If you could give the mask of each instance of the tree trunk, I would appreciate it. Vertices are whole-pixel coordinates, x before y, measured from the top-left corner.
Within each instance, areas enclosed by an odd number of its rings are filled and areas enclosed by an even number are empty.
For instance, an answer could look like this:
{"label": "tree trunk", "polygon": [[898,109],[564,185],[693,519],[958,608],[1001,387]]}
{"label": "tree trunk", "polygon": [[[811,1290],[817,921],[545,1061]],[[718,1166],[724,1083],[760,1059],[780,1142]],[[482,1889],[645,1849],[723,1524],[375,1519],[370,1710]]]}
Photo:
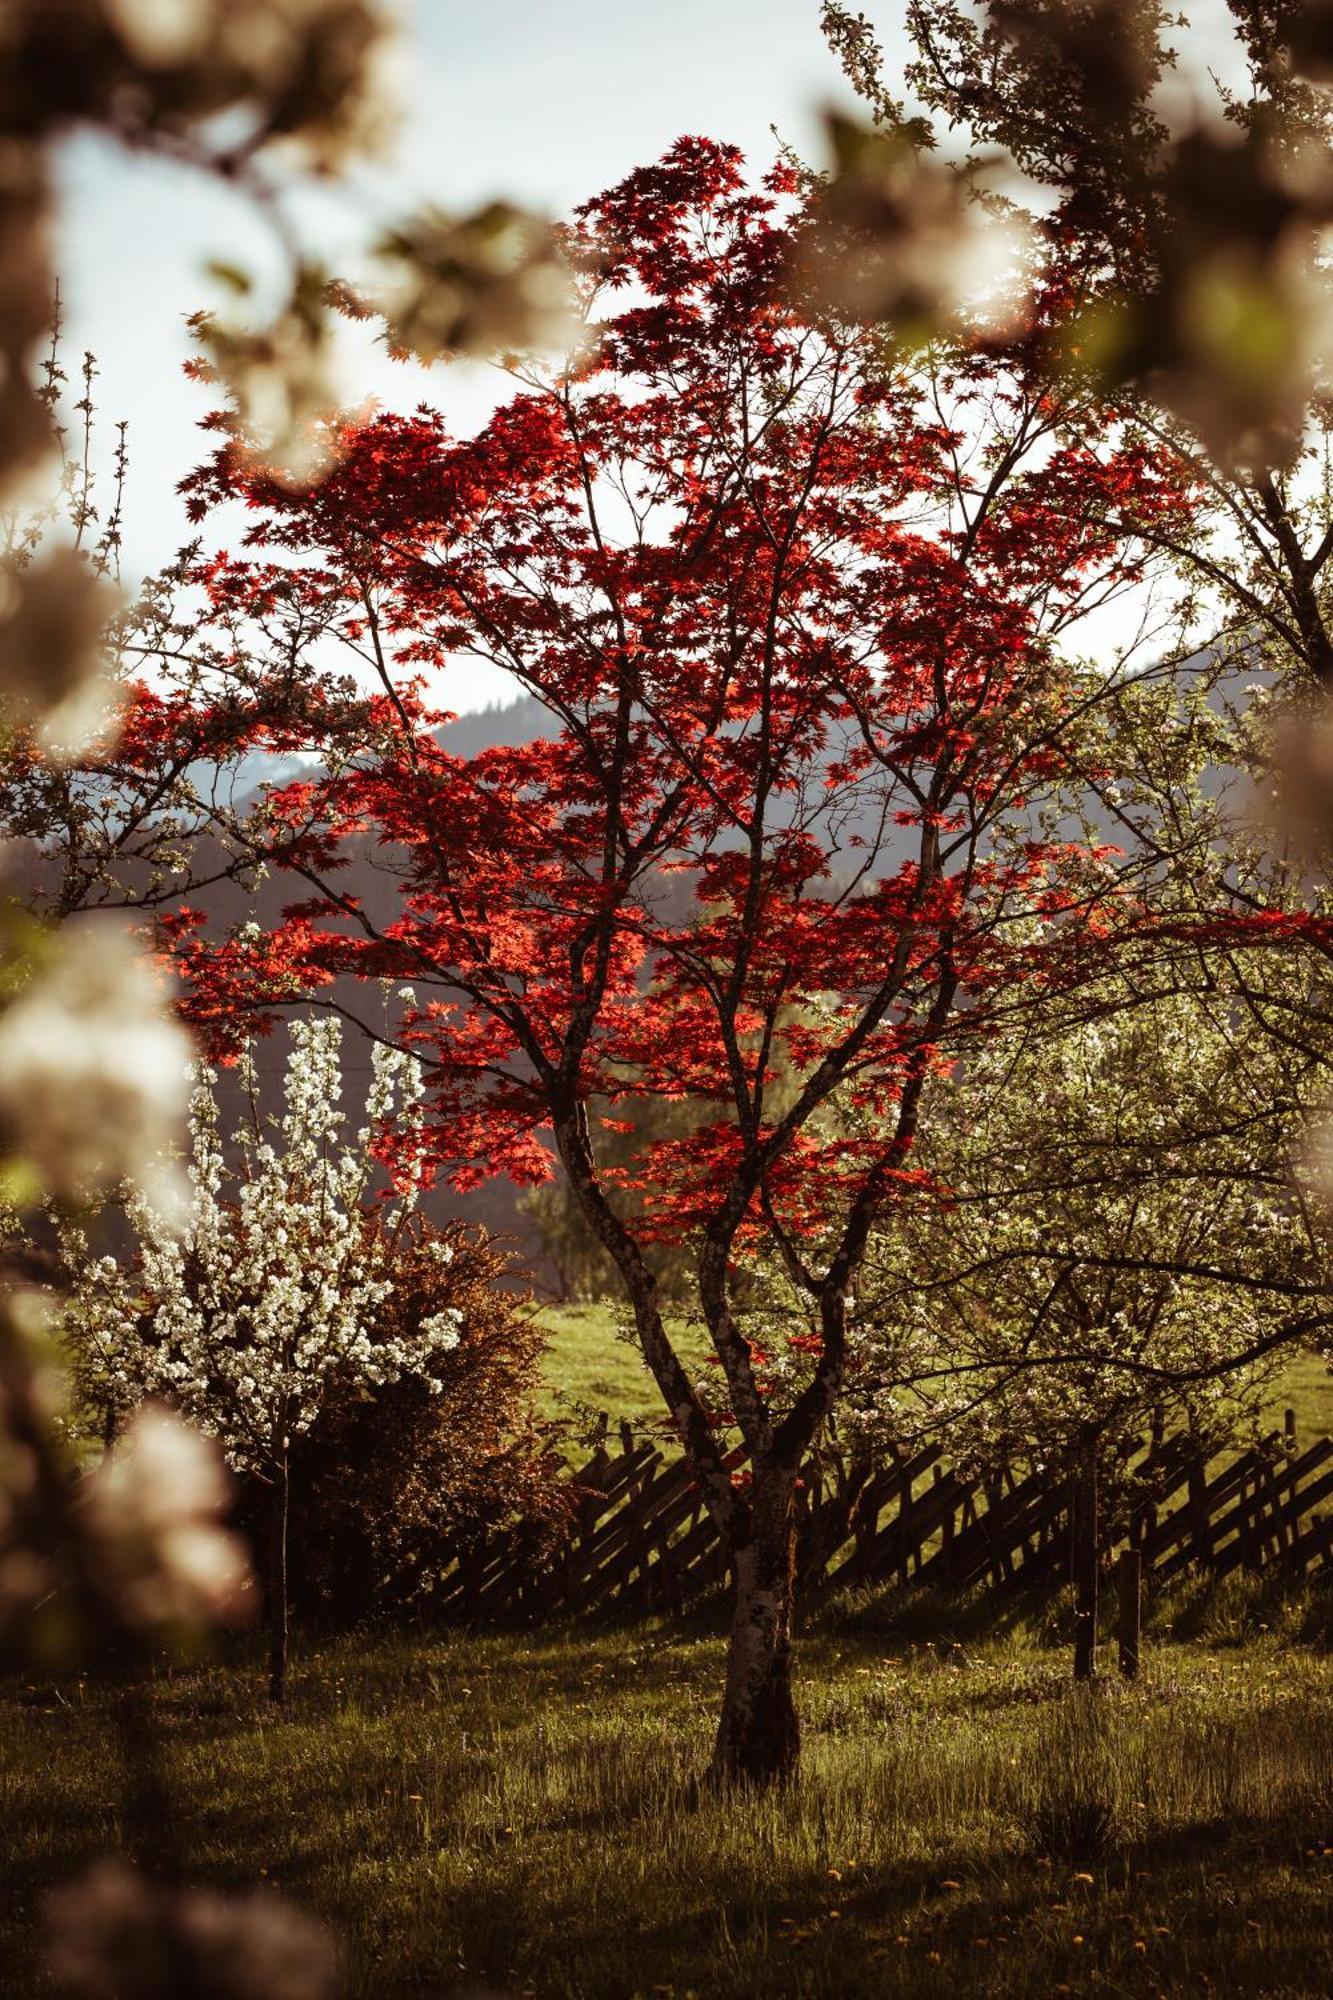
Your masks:
{"label": "tree trunk", "polygon": [[1092,1679],[1095,1672],[1098,1606],[1098,1472],[1096,1439],[1084,1445],[1074,1466],[1071,1517],[1071,1571],[1075,1601],[1074,1678],[1079,1681]]}
{"label": "tree trunk", "polygon": [[723,1706],[713,1760],[714,1779],[762,1787],[785,1781],[794,1773],[799,1756],[800,1730],[791,1690],[791,1629],[795,1588],[796,1531],[793,1475],[757,1475],[751,1497],[749,1538],[731,1549],[735,1593]]}
{"label": "tree trunk", "polygon": [[269,1689],[272,1701],[285,1706],[287,1695],[288,1629],[288,1591],[287,1558],[289,1497],[289,1466],[287,1453],[284,1448],[275,1472],[270,1529],[267,1602],[269,1626]]}

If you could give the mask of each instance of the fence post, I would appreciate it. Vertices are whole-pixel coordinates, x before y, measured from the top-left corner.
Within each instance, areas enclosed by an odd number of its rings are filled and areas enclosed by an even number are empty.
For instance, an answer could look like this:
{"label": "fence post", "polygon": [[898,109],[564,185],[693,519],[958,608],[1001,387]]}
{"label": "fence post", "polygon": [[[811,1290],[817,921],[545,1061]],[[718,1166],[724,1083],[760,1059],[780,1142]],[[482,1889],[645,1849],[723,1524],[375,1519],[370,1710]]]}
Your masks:
{"label": "fence post", "polygon": [[1240,1531],[1245,1567],[1256,1573],[1261,1567],[1260,1520],[1260,1481],[1258,1473],[1247,1467],[1241,1479],[1237,1505],[1239,1512]]}
{"label": "fence post", "polygon": [[1095,1439],[1083,1446],[1074,1470],[1071,1498],[1071,1570],[1075,1602],[1074,1678],[1079,1681],[1091,1679],[1095,1672],[1098,1600],[1098,1504],[1097,1451]]}
{"label": "fence post", "polygon": [[1203,1462],[1195,1462],[1189,1469],[1187,1487],[1191,1529],[1195,1559],[1210,1566],[1213,1559],[1211,1523],[1207,1505],[1205,1468]]}
{"label": "fence post", "polygon": [[1127,1547],[1121,1552],[1117,1567],[1117,1633],[1120,1674],[1131,1681],[1139,1676],[1141,1660],[1142,1568],[1142,1558],[1138,1547]]}
{"label": "fence post", "polygon": [[913,1481],[905,1463],[900,1471],[897,1526],[898,1538],[898,1569],[900,1585],[905,1589],[909,1581],[909,1559],[912,1545]]}
{"label": "fence post", "polygon": [[[1281,1485],[1276,1468],[1270,1465],[1267,1469],[1267,1491],[1271,1538],[1276,1550],[1277,1558],[1284,1570],[1290,1571],[1293,1566],[1293,1536],[1289,1531],[1283,1508]],[[1294,1451],[1294,1441],[1289,1439],[1285,1446],[1288,1466]]]}

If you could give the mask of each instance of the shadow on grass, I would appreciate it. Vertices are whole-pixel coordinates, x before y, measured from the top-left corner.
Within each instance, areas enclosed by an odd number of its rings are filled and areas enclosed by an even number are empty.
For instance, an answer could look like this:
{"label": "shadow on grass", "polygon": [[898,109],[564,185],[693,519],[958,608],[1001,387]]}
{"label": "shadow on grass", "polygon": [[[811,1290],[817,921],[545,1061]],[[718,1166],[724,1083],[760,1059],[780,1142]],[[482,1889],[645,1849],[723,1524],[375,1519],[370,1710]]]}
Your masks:
{"label": "shadow on grass", "polygon": [[1333,1649],[1333,1574],[1293,1578],[1276,1571],[1254,1572],[1237,1570],[1221,1577],[1193,1571],[1148,1600],[1146,1627],[1149,1635],[1237,1648],[1269,1634],[1322,1651]]}
{"label": "shadow on grass", "polygon": [[[1117,1849],[1094,1874],[1057,1867],[1046,1857],[1010,1852],[985,1858],[964,1849],[929,1867],[908,1863],[870,1866],[855,1881],[815,1878],[770,1900],[755,1881],[659,1885],[637,1902],[611,1885],[595,1907],[542,1910],[545,1922],[515,1924],[515,1909],[496,1885],[474,1881],[451,1899],[452,1934],[467,1965],[492,1982],[578,2000],[621,2000],[630,1993],[706,1994],[718,2000],[880,2000],[899,1995],[935,2000],[989,1994],[1019,2000],[1038,1995],[1093,1992],[1140,1996],[1202,1992],[1261,2000],[1312,2000],[1330,1990],[1333,1973],[1326,1916],[1328,1882],[1312,1878],[1304,1895],[1292,1883],[1293,1856],[1310,1865],[1297,1828],[1287,1824],[1202,1822]],[[423,1970],[434,1958],[428,1933],[416,1939],[414,1958]],[[651,1855],[652,1829],[632,1829]],[[357,1988],[366,1997],[390,1991],[371,1982]]]}
{"label": "shadow on grass", "polygon": [[1022,1637],[1044,1646],[1066,1645],[1072,1642],[1073,1618],[1067,1590],[1048,1585],[997,1592],[981,1585],[970,1590],[950,1590],[911,1583],[883,1589],[850,1591],[828,1600],[807,1623],[812,1629],[911,1647],[953,1647],[1000,1642]]}

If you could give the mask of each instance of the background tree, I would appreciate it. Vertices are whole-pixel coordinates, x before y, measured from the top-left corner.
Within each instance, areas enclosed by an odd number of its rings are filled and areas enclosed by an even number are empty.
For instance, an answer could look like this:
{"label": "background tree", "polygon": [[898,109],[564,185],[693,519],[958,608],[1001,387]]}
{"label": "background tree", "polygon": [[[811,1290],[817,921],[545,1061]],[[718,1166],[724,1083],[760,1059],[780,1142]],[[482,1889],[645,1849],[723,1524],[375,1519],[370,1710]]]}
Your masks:
{"label": "background tree", "polygon": [[[1009,201],[1024,209],[1054,280],[1030,297],[1026,338],[1102,411],[1108,405],[1186,468],[1198,501],[1186,536],[1163,524],[1163,541],[1201,590],[1202,637],[1274,675],[1309,709],[1311,692],[1333,680],[1326,579],[1333,543],[1328,487],[1327,322],[1330,294],[1320,239],[1333,199],[1333,106],[1328,7],[1320,0],[1288,7],[1232,0],[1204,46],[1193,28],[1151,0],[1009,0],[977,9],[909,3],[904,13],[916,54],[903,79],[914,98],[914,117],[892,96],[870,23],[832,0],[823,0],[823,29],[869,111],[873,130],[910,150],[918,176],[943,175],[978,199],[1005,161]],[[1287,746],[1291,757],[1314,772],[1308,728]],[[937,156],[940,130],[948,133],[948,160]],[[893,252],[881,221],[881,255]]]}
{"label": "background tree", "polygon": [[[1081,394],[1095,431],[1112,415],[1127,437],[1172,461],[1195,497],[1188,521],[1151,524],[1144,533],[1189,582],[1198,654],[1231,683],[1213,706],[1233,709],[1230,758],[1255,781],[1265,830],[1222,808],[1190,883],[1199,936],[1206,940],[1225,911],[1256,942],[1276,907],[1311,913],[1305,944],[1325,956],[1333,729],[1329,565],[1333,555],[1327,351],[1330,295],[1323,241],[1333,198],[1330,9],[1320,0],[1288,7],[1230,0],[1203,47],[1190,24],[1146,0],[1009,0],[977,9],[909,4],[905,16],[916,54],[906,73],[913,115],[892,94],[869,22],[828,0],[821,21],[869,113],[872,136],[834,186],[829,206],[860,224],[860,257],[890,261],[919,224],[919,202],[902,201],[891,215],[867,200],[857,163],[906,154],[911,187],[943,177],[967,203],[984,208],[999,176],[1039,247],[1020,346],[1057,367],[1072,404]],[[1229,969],[1238,1006],[1252,1031],[1323,1065],[1329,1019],[1327,978],[1296,979],[1250,956]]]}
{"label": "background tree", "polygon": [[1291,1183],[1292,1156],[1301,1147],[1322,1080],[1313,1062],[1250,1037],[1231,1000],[1216,988],[1133,1003],[1112,989],[1080,996],[1082,1018],[982,1050],[931,1089],[941,1098],[919,1151],[946,1193],[904,1208],[873,1240],[858,1301],[854,1423],[891,1444],[945,1434],[956,1452],[986,1464],[1023,1462],[1069,1480],[1076,1519],[1077,1673],[1092,1672],[1099,1486],[1118,1520],[1127,1499],[1118,1473],[1148,1430],[1187,1430],[1196,1447],[1213,1451],[1252,1423],[1293,1341],[1319,1344],[1332,1319],[1321,1208]]}
{"label": "background tree", "polygon": [[[541,1250],[554,1272],[561,1299],[592,1300],[619,1295],[620,1286],[615,1263],[592,1226],[558,1161],[553,1160],[554,1174],[520,1196],[521,1210],[534,1221]],[[662,1143],[688,1138],[696,1119],[691,1101],[652,1094],[651,1079],[645,1078],[645,1089],[623,1101],[593,1100],[587,1110],[599,1133],[599,1157],[606,1176],[619,1183],[622,1211],[637,1222],[643,1219],[650,1194],[632,1187],[636,1162]],[[645,1245],[660,1296],[678,1306],[687,1305],[693,1294],[692,1274],[673,1243]]]}

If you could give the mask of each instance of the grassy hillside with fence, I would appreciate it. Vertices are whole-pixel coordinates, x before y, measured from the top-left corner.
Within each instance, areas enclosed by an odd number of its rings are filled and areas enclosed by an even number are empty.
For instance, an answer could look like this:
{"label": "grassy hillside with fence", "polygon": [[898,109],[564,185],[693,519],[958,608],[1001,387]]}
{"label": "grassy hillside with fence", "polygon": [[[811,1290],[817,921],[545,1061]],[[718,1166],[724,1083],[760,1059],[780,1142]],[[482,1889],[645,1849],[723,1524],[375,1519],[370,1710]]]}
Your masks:
{"label": "grassy hillside with fence", "polygon": [[[449,1619],[334,1639],[303,1631],[284,1715],[265,1701],[257,1640],[241,1641],[224,1665],[153,1672],[138,1713],[152,1717],[175,1819],[171,1845],[190,1875],[223,1887],[261,1880],[329,1919],[342,1943],[345,2000],[705,2000],[913,2000],[1107,1993],[1131,2000],[1188,1993],[1307,2000],[1333,1989],[1333,1587],[1309,1538],[1283,1548],[1264,1496],[1308,1462],[1310,1487],[1331,1474],[1319,1453],[1329,1384],[1322,1363],[1303,1357],[1286,1376],[1272,1447],[1243,1477],[1211,1465],[1208,1516],[1264,1527],[1257,1566],[1234,1526],[1213,1569],[1193,1559],[1189,1483],[1176,1482],[1145,1540],[1142,1672],[1131,1682],[1115,1674],[1115,1592],[1103,1591],[1099,1679],[1070,1684],[1074,1612],[1059,1535],[1017,1522],[1007,1576],[986,1542],[986,1519],[1022,1503],[1018,1487],[964,1495],[938,1461],[912,1469],[907,1510],[885,1467],[869,1532],[845,1539],[840,1569],[804,1596],[797,1690],[805,1734],[800,1777],[777,1792],[715,1791],[705,1780],[723,1662],[717,1558],[675,1455],[610,1424],[603,1457],[609,1507],[551,1576],[610,1583],[605,1603],[510,1605],[529,1628],[507,1630],[459,1603]],[[32,1674],[0,1682],[0,1954],[7,2000],[38,2000],[42,1893],[100,1852],[139,1840],[134,1796],[117,1798],[124,1737],[112,1681]],[[546,1362],[565,1393],[551,1405],[655,1416],[635,1351],[608,1338],[608,1312],[560,1313]],[[705,1587],[672,1609],[639,1588],[661,1550],[633,1530],[635,1493],[646,1494],[673,1548],[696,1538]],[[808,1500],[813,1516],[838,1498],[833,1474]],[[938,1510],[954,1521],[950,1571]]]}

